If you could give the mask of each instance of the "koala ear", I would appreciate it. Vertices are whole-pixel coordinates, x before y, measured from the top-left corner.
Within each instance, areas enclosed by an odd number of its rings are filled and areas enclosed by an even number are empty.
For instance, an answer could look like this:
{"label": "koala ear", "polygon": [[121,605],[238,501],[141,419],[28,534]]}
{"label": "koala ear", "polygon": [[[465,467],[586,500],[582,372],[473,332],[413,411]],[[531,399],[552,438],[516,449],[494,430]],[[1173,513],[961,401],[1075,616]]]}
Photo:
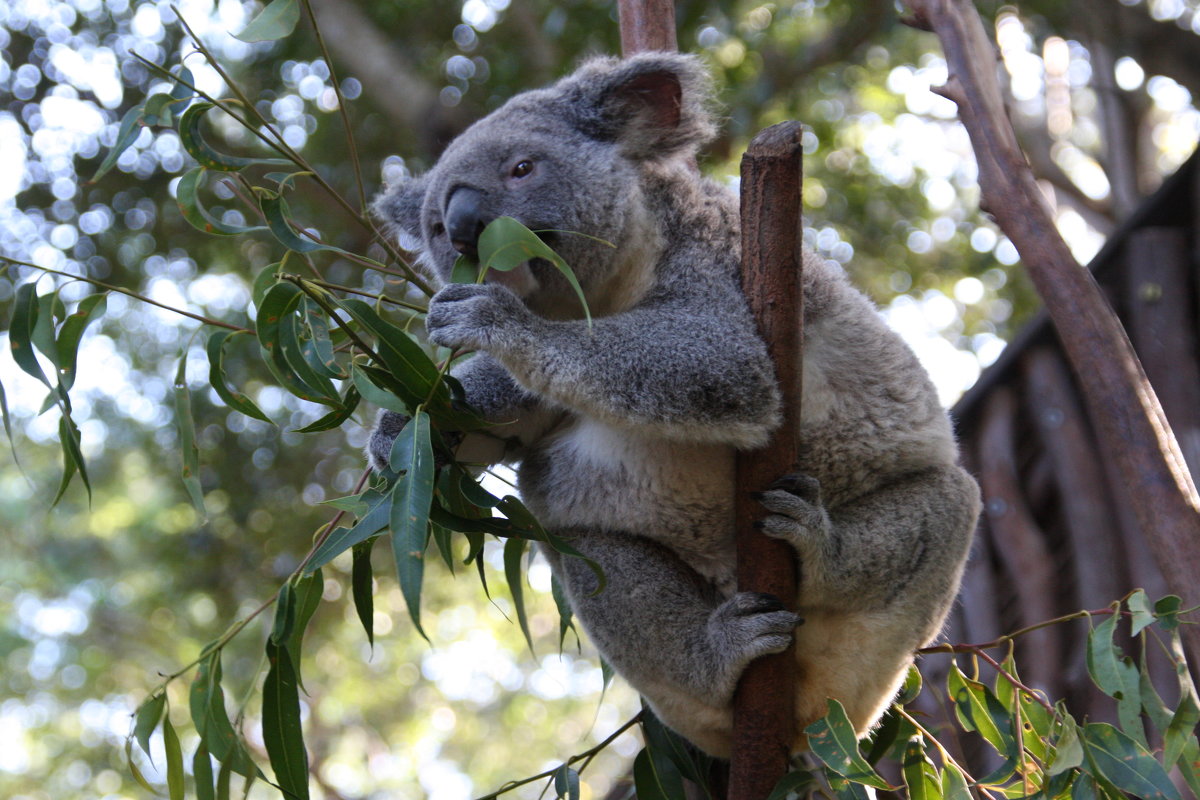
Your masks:
{"label": "koala ear", "polygon": [[715,127],[707,107],[712,100],[707,71],[697,57],[665,53],[645,53],[626,60],[598,59],[589,62],[564,83],[566,106],[574,112],[576,125],[585,134],[599,140],[618,142],[627,156],[637,159],[659,158],[685,153],[690,154],[715,135]]}
{"label": "koala ear", "polygon": [[419,177],[405,180],[387,187],[376,199],[372,207],[373,214],[383,223],[388,233],[408,241],[401,241],[401,246],[411,250],[411,240],[421,241],[421,212],[429,180],[428,173]]}

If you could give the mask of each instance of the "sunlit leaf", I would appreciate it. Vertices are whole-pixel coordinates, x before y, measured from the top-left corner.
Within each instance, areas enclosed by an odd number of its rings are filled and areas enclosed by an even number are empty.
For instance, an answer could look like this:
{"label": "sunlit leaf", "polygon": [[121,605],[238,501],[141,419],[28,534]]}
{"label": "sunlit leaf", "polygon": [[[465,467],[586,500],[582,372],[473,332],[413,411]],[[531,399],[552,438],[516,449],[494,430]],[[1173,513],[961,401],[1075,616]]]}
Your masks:
{"label": "sunlit leaf", "polygon": [[218,152],[207,143],[200,132],[200,123],[205,113],[214,107],[214,103],[200,102],[192,105],[185,111],[178,125],[178,131],[182,147],[203,167],[219,171],[237,171],[252,165],[291,164],[291,161],[275,158],[238,157]]}
{"label": "sunlit leaf", "polygon": [[898,697],[893,701],[902,706],[906,705],[913,701],[920,694],[922,687],[922,677],[918,668],[914,665],[910,665]]}
{"label": "sunlit leaf", "polygon": [[293,31],[300,18],[300,8],[298,0],[272,0],[240,33],[234,34],[235,38],[245,42],[252,43],[277,40],[289,36]]}
{"label": "sunlit leaf", "polygon": [[366,633],[369,642],[373,647],[373,579],[371,557],[374,540],[372,539],[354,546],[352,568],[352,596],[356,613]]}
{"label": "sunlit leaf", "polygon": [[303,740],[299,695],[296,676],[288,649],[268,640],[266,650],[270,666],[263,688],[262,713],[262,725],[263,741],[278,784],[288,797],[308,798],[308,759]]}
{"label": "sunlit leaf", "polygon": [[[256,318],[256,334],[272,372],[285,388],[302,399],[329,405],[339,405],[340,399],[327,381],[320,387],[311,386],[293,371],[291,363],[284,351],[282,324],[285,318],[289,319],[296,304],[303,295],[302,290],[291,282],[279,282],[269,288],[258,307]],[[295,347],[298,352],[299,346],[296,342]]]}
{"label": "sunlit leaf", "polygon": [[890,785],[883,779],[863,757],[859,750],[857,737],[841,703],[831,698],[827,702],[827,715],[808,726],[805,730],[810,748],[814,754],[834,772],[850,780],[882,789],[891,789]]}
{"label": "sunlit leaf", "polygon": [[955,701],[956,714],[961,724],[968,730],[977,731],[1002,755],[1015,752],[1015,743],[1010,733],[1011,722],[1009,713],[990,689],[982,683],[967,678],[957,666],[953,665],[947,680],[948,695]]}
{"label": "sunlit leaf", "polygon": [[972,800],[972,796],[969,790],[965,776],[958,766],[953,763],[945,763],[942,775],[942,796],[947,800]]}
{"label": "sunlit leaf", "polygon": [[1107,723],[1090,723],[1084,726],[1083,742],[1085,754],[1094,769],[1093,775],[1098,778],[1103,777],[1121,791],[1128,792],[1144,800],[1180,800],[1180,795],[1162,765],[1133,739]]}
{"label": "sunlit leaf", "polygon": [[942,795],[941,784],[937,771],[926,755],[922,738],[918,736],[908,740],[902,764],[902,772],[909,800],[940,800]]}
{"label": "sunlit leaf", "polygon": [[870,734],[869,742],[870,746],[865,757],[869,764],[876,764],[891,753],[891,757],[898,760],[902,758],[904,745],[907,740],[918,733],[915,726],[896,710],[900,706],[893,705]]}
{"label": "sunlit leaf", "polygon": [[125,748],[126,762],[129,768],[131,774],[139,785],[148,792],[152,794],[156,794],[156,790],[147,780],[141,771],[137,766],[134,760],[132,746],[134,739],[130,738],[125,741]]}
{"label": "sunlit leaf", "polygon": [[324,584],[321,570],[317,568],[314,572],[293,579],[295,598],[295,622],[286,640],[286,649],[298,684],[303,688],[301,662],[302,642],[308,624],[320,603],[324,588]]}
{"label": "sunlit leaf", "polygon": [[195,426],[191,408],[191,399],[186,376],[187,352],[185,348],[180,357],[174,383],[174,394],[176,414],[176,421],[180,437],[181,469],[182,480],[194,507],[201,520],[207,519],[203,492],[199,478],[199,452],[195,438]]}
{"label": "sunlit leaf", "polygon": [[390,520],[391,540],[394,559],[401,589],[414,625],[423,638],[428,639],[420,624],[420,599],[424,568],[424,556],[434,488],[434,463],[430,437],[430,417],[420,409],[404,427],[393,444],[390,459],[391,468],[402,475],[393,488]]}
{"label": "sunlit leaf", "polygon": [[1054,745],[1054,757],[1046,769],[1047,775],[1054,776],[1079,766],[1083,761],[1083,749],[1079,734],[1079,728],[1074,719],[1067,717],[1062,726],[1062,731]]}

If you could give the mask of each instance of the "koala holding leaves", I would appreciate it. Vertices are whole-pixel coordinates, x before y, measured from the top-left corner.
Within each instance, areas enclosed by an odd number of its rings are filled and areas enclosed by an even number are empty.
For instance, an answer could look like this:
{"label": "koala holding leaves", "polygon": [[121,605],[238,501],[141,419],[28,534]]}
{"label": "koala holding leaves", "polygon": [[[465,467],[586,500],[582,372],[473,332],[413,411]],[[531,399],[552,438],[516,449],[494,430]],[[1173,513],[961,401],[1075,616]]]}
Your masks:
{"label": "koala holding leaves", "polygon": [[[763,445],[781,418],[774,371],[739,288],[739,203],[731,191],[697,174],[694,153],[715,134],[706,72],[695,57],[653,52],[622,60],[597,58],[549,88],[522,93],[457,137],[427,174],[388,188],[375,210],[444,285],[430,303],[425,326],[432,343],[477,352],[453,370],[469,402],[492,426],[466,435],[456,454],[465,463],[516,462],[522,498],[543,524],[602,566],[608,586],[596,594],[596,577],[582,561],[544,550],[578,617],[606,660],[642,694],[663,721],[711,755],[729,755],[732,697],[740,674],[751,660],[796,642],[798,730],[825,714],[827,697],[839,699],[860,735],[875,722],[894,696],[918,648],[937,635],[956,593],[979,508],[978,486],[960,467],[949,421],[918,361],[837,268],[806,252],[803,279],[805,332],[798,470],[762,493],[766,533],[792,543],[802,568],[796,615],[771,596],[736,591],[733,521],[734,450]],[[550,264],[536,259],[474,285],[448,283],[456,256],[474,251],[482,227],[503,215],[543,234],[573,268],[595,319],[589,327],[572,286]],[[384,465],[405,417],[384,411],[367,447],[374,464]]]}

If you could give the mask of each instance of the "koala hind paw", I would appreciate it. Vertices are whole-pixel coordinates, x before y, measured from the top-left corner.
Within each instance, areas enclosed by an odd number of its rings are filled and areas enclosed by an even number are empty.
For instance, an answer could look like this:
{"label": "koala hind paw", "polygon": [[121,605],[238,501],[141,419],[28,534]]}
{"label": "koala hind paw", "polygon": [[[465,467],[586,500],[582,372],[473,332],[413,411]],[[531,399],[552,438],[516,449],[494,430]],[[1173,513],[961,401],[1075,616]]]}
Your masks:
{"label": "koala hind paw", "polygon": [[799,615],[785,609],[784,604],[774,595],[740,591],[713,610],[709,620],[710,635],[716,640],[717,651],[732,654],[740,667],[759,656],[784,650],[793,642],[795,628],[804,621]]}

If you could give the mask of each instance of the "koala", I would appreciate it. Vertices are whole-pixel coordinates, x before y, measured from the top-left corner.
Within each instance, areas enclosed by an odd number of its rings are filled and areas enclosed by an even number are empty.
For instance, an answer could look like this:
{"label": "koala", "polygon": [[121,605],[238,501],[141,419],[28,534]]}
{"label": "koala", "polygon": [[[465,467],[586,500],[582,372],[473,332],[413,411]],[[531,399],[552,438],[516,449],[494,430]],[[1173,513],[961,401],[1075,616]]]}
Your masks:
{"label": "koala", "polygon": [[[698,58],[654,52],[622,60],[598,57],[550,87],[519,94],[453,140],[430,172],[385,190],[374,210],[442,286],[430,302],[425,326],[432,343],[475,353],[452,369],[469,402],[490,427],[464,435],[455,455],[463,462],[516,464],[521,497],[544,525],[601,565],[608,585],[601,591],[584,561],[544,551],[577,617],[606,660],[641,693],[662,721],[711,755],[729,756],[734,687],[749,661],[795,642],[797,731],[824,715],[830,696],[843,703],[859,735],[868,731],[892,700],[918,648],[937,635],[955,595],[979,510],[979,488],[958,463],[951,425],[917,359],[836,266],[807,252],[803,256],[804,343],[798,468],[761,493],[765,532],[794,546],[802,574],[792,613],[778,598],[736,590],[733,516],[735,451],[764,445],[782,417],[775,373],[739,285],[739,200],[729,189],[698,174],[695,152],[715,134],[709,82]],[[456,256],[474,253],[482,227],[503,214],[542,234],[573,268],[594,318],[589,326],[572,287],[550,264],[536,259],[472,285],[448,283]],[[405,417],[384,411],[368,444],[368,456],[381,468]]]}

